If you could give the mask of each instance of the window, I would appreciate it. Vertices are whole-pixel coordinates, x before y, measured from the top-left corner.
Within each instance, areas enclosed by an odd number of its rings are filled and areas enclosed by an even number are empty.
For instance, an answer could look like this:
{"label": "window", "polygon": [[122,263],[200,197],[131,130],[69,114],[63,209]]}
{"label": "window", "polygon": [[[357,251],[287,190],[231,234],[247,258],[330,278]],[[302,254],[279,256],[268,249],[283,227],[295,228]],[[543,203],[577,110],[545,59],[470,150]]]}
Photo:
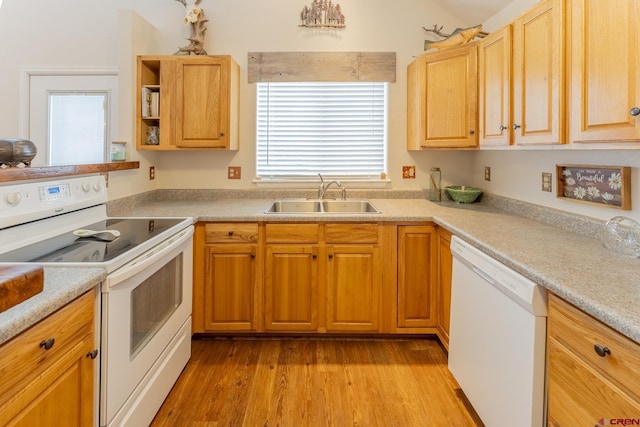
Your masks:
{"label": "window", "polygon": [[93,163],[100,163],[105,161],[105,152],[107,133],[106,126],[108,122],[107,116],[108,92],[83,93],[51,92],[49,96],[49,129],[48,164],[55,165]]}
{"label": "window", "polygon": [[111,136],[117,135],[118,76],[116,69],[90,70],[25,69],[21,96],[28,107],[25,112],[26,116],[22,123],[21,134],[36,144],[38,154],[30,165],[37,166],[96,163],[109,161]]}
{"label": "window", "polygon": [[386,171],[387,107],[387,83],[371,82],[279,82],[275,83],[257,83],[257,176],[262,179],[293,179],[309,177],[316,177],[318,173],[331,177],[346,179],[361,179],[380,180],[380,174]]}

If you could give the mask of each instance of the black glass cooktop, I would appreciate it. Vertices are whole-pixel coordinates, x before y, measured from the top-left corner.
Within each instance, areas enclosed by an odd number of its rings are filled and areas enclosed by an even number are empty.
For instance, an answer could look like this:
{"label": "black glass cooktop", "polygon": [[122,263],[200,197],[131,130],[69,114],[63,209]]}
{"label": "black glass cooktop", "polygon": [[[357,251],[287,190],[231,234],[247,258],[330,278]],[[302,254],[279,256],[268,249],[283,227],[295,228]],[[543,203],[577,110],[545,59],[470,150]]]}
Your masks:
{"label": "black glass cooktop", "polygon": [[182,219],[165,218],[110,218],[93,224],[83,225],[77,229],[103,230],[108,229],[120,231],[120,236],[111,242],[104,242],[91,237],[80,238],[75,236],[71,231],[0,255],[0,262],[18,262],[53,263],[58,262],[77,263],[90,262],[95,263],[109,261],[167,230],[185,220]]}

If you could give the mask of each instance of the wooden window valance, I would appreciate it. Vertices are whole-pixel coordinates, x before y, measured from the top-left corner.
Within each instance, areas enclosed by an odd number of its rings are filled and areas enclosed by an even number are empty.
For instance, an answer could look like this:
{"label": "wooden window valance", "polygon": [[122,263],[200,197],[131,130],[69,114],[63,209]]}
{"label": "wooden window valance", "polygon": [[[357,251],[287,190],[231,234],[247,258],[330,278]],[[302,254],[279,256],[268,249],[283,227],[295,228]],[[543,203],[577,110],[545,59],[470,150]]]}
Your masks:
{"label": "wooden window valance", "polygon": [[339,82],[396,82],[396,52],[249,52],[248,57],[248,83],[265,82],[316,82],[320,81]]}

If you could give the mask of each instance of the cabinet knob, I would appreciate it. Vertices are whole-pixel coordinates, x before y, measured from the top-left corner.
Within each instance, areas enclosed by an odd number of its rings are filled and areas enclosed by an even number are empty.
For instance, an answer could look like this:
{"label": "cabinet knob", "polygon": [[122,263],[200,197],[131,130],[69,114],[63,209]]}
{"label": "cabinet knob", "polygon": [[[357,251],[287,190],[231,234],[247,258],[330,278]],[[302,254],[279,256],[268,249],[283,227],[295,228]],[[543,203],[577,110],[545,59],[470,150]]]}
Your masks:
{"label": "cabinet knob", "polygon": [[522,125],[514,124],[513,123],[513,128],[514,130],[520,128],[521,126]]}
{"label": "cabinet knob", "polygon": [[223,137],[225,136],[225,133],[224,132],[220,132],[220,136]]}
{"label": "cabinet knob", "polygon": [[256,257],[255,253],[251,253],[250,256],[251,259],[255,259]]}
{"label": "cabinet knob", "polygon": [[640,108],[638,107],[634,107],[630,110],[630,114],[633,116],[637,116],[640,115]]}
{"label": "cabinet knob", "polygon": [[312,255],[312,259],[315,259],[313,260],[317,259],[317,255],[315,253],[313,254]]}
{"label": "cabinet knob", "polygon": [[45,348],[43,349],[48,350],[50,349],[54,346],[55,342],[55,340],[54,338],[51,338],[44,340],[40,343],[40,347]]}
{"label": "cabinet knob", "polygon": [[329,259],[333,259],[334,254],[333,256],[333,254],[329,254],[328,257]]}
{"label": "cabinet knob", "polygon": [[502,125],[500,125],[499,130],[502,131],[506,130],[507,128],[506,126]]}
{"label": "cabinet knob", "polygon": [[599,345],[601,344],[597,344],[593,346],[595,351],[600,357],[604,357],[607,355],[611,354],[611,352],[609,348],[605,346]]}
{"label": "cabinet knob", "polygon": [[228,236],[233,236],[234,232],[233,231],[229,231],[228,234]]}
{"label": "cabinet knob", "polygon": [[98,349],[94,349],[94,350],[87,353],[86,356],[86,357],[91,359],[93,360],[97,357],[98,353]]}
{"label": "cabinet knob", "polygon": [[476,132],[472,129],[470,129],[469,132],[470,135],[472,135]]}

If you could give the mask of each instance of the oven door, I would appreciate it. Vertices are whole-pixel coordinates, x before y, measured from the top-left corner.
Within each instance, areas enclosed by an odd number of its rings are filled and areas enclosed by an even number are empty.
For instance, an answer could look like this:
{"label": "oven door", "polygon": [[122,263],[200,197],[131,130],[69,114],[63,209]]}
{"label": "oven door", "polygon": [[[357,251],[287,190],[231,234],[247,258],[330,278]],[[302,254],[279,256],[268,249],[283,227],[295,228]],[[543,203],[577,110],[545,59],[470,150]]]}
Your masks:
{"label": "oven door", "polygon": [[190,226],[109,275],[103,286],[102,311],[102,340],[100,418],[101,425],[135,425],[142,421],[150,422],[190,356],[191,315],[192,303],[192,243],[193,227]]}

